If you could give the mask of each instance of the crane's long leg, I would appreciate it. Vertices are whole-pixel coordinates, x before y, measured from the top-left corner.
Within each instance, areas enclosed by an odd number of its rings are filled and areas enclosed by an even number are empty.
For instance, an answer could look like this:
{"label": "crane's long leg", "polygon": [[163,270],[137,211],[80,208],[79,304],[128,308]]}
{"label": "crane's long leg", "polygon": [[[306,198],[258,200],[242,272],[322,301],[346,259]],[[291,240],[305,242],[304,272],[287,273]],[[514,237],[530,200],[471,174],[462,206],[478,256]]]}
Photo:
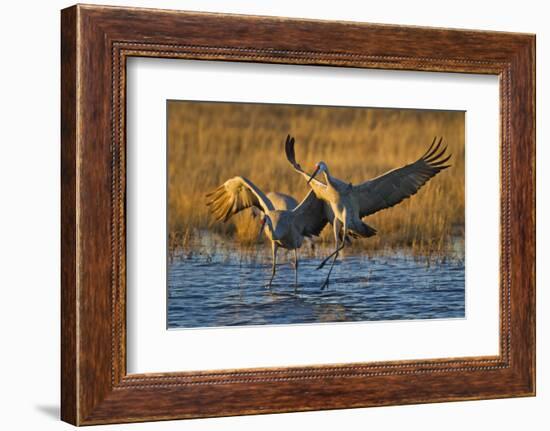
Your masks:
{"label": "crane's long leg", "polygon": [[[333,224],[335,241],[336,243],[336,249],[322,261],[316,269],[318,270],[322,268],[323,268],[330,258],[339,253],[344,247],[345,246],[346,228],[343,229],[342,242],[341,246],[338,246],[340,237],[339,233],[340,232],[336,230],[337,223],[340,227],[342,224],[339,220],[335,219]],[[334,258],[333,261],[334,263]]]}
{"label": "crane's long leg", "polygon": [[[339,220],[335,219],[333,226],[335,240],[336,246],[336,250],[328,257],[334,256],[328,273],[324,283],[321,285],[321,291],[328,287],[329,283],[330,276],[334,266],[335,262],[338,257],[339,253],[343,248],[345,244],[345,240],[342,240],[342,244],[340,246],[340,230],[343,224]],[[344,222],[343,231],[344,233],[343,238],[345,238],[346,230],[346,225]],[[323,263],[320,267],[322,267]]]}
{"label": "crane's long leg", "polygon": [[344,246],[340,247],[338,247],[320,263],[316,269],[318,270],[323,268],[330,258],[339,253],[339,252],[343,247]]}
{"label": "crane's long leg", "polygon": [[295,291],[297,290],[298,284],[298,259],[297,250],[295,247],[294,252],[294,258],[295,276]]}
{"label": "crane's long leg", "polygon": [[277,252],[278,246],[273,240],[272,243],[272,271],[270,280],[266,287],[270,289],[271,289],[272,283],[275,276],[276,270],[277,256]]}

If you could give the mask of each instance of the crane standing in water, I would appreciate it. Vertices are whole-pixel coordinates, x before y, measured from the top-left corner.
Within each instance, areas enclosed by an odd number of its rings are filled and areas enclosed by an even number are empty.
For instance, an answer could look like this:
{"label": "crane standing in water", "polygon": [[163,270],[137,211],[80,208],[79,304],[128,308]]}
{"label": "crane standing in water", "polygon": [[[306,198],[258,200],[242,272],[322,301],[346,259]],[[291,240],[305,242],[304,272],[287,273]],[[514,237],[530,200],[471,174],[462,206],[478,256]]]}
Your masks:
{"label": "crane standing in water", "polygon": [[[342,181],[332,176],[326,163],[321,161],[316,164],[313,174],[307,174],[296,161],[295,157],[294,140],[290,135],[286,138],[285,151],[288,160],[295,170],[304,177],[317,198],[325,202],[332,212],[333,220],[333,231],[335,243],[335,251],[325,258],[317,269],[321,269],[332,256],[333,258],[329,271],[321,289],[328,287],[331,272],[339,253],[344,247],[350,236],[366,238],[375,235],[377,231],[362,221],[363,217],[373,214],[378,211],[394,206],[413,195],[430,179],[449,166],[445,164],[452,155],[445,157],[446,147],[441,148],[442,138],[436,143],[436,137],[425,154],[415,162],[387,172],[377,177],[356,185]],[[315,178],[318,173],[323,173],[326,184]]]}
{"label": "crane standing in water", "polygon": [[[208,200],[207,204],[217,220],[225,222],[235,214],[247,208],[253,207],[263,213],[259,235],[265,231],[272,244],[272,271],[270,280],[267,287],[271,288],[276,271],[277,251],[279,247],[294,251],[295,281],[295,290],[298,285],[298,260],[297,249],[301,247],[305,237],[317,236],[329,221],[326,215],[324,202],[318,199],[311,190],[299,205],[292,209],[278,209],[270,199],[257,187],[249,180],[239,175],[228,180],[211,193],[207,194]],[[292,202],[283,200],[279,194],[271,196],[282,207],[289,206]]]}

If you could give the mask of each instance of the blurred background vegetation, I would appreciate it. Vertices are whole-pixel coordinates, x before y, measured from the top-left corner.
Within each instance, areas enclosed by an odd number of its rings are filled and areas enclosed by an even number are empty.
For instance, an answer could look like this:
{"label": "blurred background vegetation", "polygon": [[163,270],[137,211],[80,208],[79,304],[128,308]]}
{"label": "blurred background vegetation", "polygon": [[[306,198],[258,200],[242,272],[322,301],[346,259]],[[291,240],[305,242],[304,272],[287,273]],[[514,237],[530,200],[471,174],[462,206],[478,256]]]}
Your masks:
{"label": "blurred background vegetation", "polygon": [[[227,238],[235,239],[245,247],[256,240],[259,225],[248,209],[225,224],[215,222],[206,205],[205,194],[233,176],[240,175],[247,177],[265,192],[276,191],[290,194],[300,201],[309,192],[304,179],[293,171],[285,158],[284,142],[288,133],[296,138],[296,158],[306,171],[311,172],[316,162],[323,160],[328,164],[332,175],[355,184],[416,160],[426,151],[435,136],[442,136],[452,156],[451,167],[428,182],[416,195],[396,206],[368,217],[367,222],[378,230],[378,236],[354,241],[354,247],[369,253],[400,250],[422,255],[444,255],[458,252],[463,256],[464,239],[465,191],[464,148],[465,112],[452,111],[306,106],[291,105],[168,101],[168,215],[169,247],[171,251],[191,246],[194,239],[208,232]],[[331,226],[325,228],[318,243],[332,244]]]}

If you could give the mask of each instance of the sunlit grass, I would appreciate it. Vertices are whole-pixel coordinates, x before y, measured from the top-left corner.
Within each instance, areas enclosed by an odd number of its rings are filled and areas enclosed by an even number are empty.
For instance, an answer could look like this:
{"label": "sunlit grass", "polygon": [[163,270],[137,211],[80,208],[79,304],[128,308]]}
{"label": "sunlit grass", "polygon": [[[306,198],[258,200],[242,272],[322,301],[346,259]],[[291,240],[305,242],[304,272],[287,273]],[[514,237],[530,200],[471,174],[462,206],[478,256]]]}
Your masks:
{"label": "sunlit grass", "polygon": [[[372,238],[354,241],[354,248],[371,253],[401,249],[409,250],[412,254],[439,255],[451,252],[464,238],[464,112],[387,109],[312,107],[286,105],[174,102],[168,104],[168,212],[169,246],[171,251],[188,248],[200,232],[209,231],[224,237],[236,239],[244,246],[255,242],[258,231],[258,221],[247,212],[237,216],[226,224],[215,222],[206,205],[205,194],[236,174],[246,176],[265,192],[276,191],[290,194],[300,201],[308,191],[305,181],[291,169],[284,155],[284,142],[288,133],[296,137],[296,158],[307,171],[311,171],[315,163],[322,160],[328,164],[334,176],[356,184],[389,170],[414,161],[423,154],[435,136],[443,136],[452,155],[452,167],[436,176],[414,196],[398,205],[370,216],[365,220],[378,230],[378,235]],[[332,244],[332,230],[326,227],[319,241]]]}

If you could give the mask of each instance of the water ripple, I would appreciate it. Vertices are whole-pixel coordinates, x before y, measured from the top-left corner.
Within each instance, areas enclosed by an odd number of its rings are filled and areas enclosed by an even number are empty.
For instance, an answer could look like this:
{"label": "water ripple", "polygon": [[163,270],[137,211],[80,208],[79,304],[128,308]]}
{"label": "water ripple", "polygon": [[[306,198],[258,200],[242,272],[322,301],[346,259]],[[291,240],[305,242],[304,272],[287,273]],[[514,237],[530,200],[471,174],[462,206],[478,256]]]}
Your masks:
{"label": "water ripple", "polygon": [[264,288],[270,274],[270,261],[248,261],[235,256],[227,259],[214,259],[199,252],[181,259],[175,259],[168,265],[168,328],[178,328],[330,322],[449,318],[463,318],[465,300],[463,260],[449,260],[428,265],[402,254],[381,257],[347,256],[335,265],[329,288],[321,292],[320,288],[328,269],[316,270],[319,259],[308,258],[300,260],[299,285],[295,292],[294,283],[294,268],[286,262],[278,265],[276,278],[271,291]]}

